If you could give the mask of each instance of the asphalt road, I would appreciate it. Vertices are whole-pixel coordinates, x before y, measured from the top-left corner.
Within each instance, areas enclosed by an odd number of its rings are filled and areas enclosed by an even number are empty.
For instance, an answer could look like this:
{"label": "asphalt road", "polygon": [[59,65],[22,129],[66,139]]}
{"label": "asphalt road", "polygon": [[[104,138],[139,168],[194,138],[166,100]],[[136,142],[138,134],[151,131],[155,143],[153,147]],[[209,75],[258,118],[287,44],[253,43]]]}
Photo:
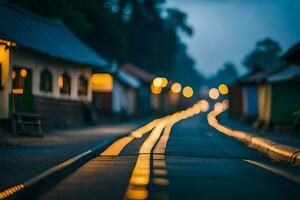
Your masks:
{"label": "asphalt road", "polygon": [[300,199],[299,170],[279,163],[273,163],[260,154],[234,139],[216,131],[208,125],[205,112],[198,115],[183,119],[172,126],[160,127],[156,123],[156,128],[151,132],[144,133],[140,131],[142,137],[126,138],[107,152],[88,162],[40,197],[42,199],[144,199],[265,199]]}
{"label": "asphalt road", "polygon": [[[0,138],[0,191],[12,186],[19,184],[41,173],[46,170],[67,160],[96,146],[100,143],[107,139],[129,133],[133,130],[150,120],[150,118],[144,118],[146,119],[133,120],[125,123],[121,123],[110,125],[104,125],[93,127],[89,127],[77,129],[63,130],[46,133],[43,138],[27,137],[12,137]],[[1,144],[5,144],[5,146],[1,146]]]}

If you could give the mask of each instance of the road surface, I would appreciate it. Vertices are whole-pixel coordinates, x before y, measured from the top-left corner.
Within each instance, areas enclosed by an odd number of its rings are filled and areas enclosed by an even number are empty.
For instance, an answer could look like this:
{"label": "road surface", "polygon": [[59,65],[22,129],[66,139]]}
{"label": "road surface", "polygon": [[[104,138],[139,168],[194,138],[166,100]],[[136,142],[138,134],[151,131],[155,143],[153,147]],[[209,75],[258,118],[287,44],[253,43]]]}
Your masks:
{"label": "road surface", "polygon": [[172,118],[167,118],[156,120],[137,130],[130,135],[119,140],[97,157],[91,160],[43,194],[39,195],[40,199],[48,200],[57,199],[265,199],[300,199],[299,169],[291,168],[282,164],[272,163],[262,155],[232,138],[218,132],[207,124],[207,113],[189,111],[189,113],[181,113]]}

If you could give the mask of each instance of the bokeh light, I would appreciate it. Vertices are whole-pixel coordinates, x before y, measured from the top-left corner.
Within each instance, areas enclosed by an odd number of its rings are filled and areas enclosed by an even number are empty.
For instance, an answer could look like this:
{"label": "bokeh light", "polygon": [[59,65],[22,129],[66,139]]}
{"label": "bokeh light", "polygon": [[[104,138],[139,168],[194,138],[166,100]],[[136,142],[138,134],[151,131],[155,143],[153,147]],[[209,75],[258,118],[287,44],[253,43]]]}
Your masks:
{"label": "bokeh light", "polygon": [[223,110],[223,104],[219,102],[217,102],[216,104],[215,102],[214,109],[218,112],[222,112]]}
{"label": "bokeh light", "polygon": [[214,99],[218,99],[219,95],[219,90],[215,88],[211,88],[209,91],[209,96],[210,98],[216,100]]}
{"label": "bokeh light", "polygon": [[13,70],[12,73],[12,79],[15,79],[17,75],[17,74],[15,70]]}
{"label": "bokeh light", "polygon": [[153,86],[158,88],[161,87],[162,87],[163,81],[161,77],[156,77],[153,81]]}
{"label": "bokeh light", "polygon": [[220,94],[224,95],[228,94],[229,90],[227,86],[228,85],[222,84],[221,85],[220,84],[218,88],[220,93]]}
{"label": "bokeh light", "polygon": [[183,91],[183,95],[184,97],[189,98],[193,96],[193,89],[189,86],[185,86],[187,87],[184,87]]}
{"label": "bokeh light", "polygon": [[181,92],[181,90],[182,88],[180,83],[174,83],[173,85],[172,83],[171,90],[173,93],[177,93]]}
{"label": "bokeh light", "polygon": [[27,75],[27,70],[25,69],[21,69],[20,72],[21,77],[25,78]]}
{"label": "bokeh light", "polygon": [[161,87],[166,87],[168,85],[168,81],[167,78],[161,78],[162,82]]}
{"label": "bokeh light", "polygon": [[201,109],[202,112],[207,112],[209,108],[209,104],[207,100],[203,100],[199,101],[199,102]]}
{"label": "bokeh light", "polygon": [[161,87],[157,87],[152,84],[151,85],[151,92],[156,95],[160,94],[162,90],[162,88]]}

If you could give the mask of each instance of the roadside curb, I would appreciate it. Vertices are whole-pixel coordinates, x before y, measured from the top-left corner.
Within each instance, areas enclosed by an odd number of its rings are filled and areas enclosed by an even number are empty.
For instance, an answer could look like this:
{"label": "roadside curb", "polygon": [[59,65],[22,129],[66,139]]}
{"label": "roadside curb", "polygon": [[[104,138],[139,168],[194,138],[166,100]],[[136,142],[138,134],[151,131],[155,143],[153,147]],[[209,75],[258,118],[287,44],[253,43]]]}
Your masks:
{"label": "roadside curb", "polygon": [[244,143],[249,147],[254,149],[264,154],[274,161],[279,162],[284,162],[289,164],[295,167],[300,167],[300,149],[286,145],[281,144],[265,138],[257,136],[248,132],[233,130],[227,127],[220,124],[216,118],[220,114],[226,109],[219,111],[215,110],[211,111],[208,115],[208,123],[213,127],[219,131]]}
{"label": "roadside curb", "polygon": [[39,195],[55,185],[55,184],[74,171],[89,161],[97,156],[114,142],[129,134],[121,134],[123,135],[113,137],[105,140],[98,145],[91,149],[84,152],[45,171],[30,179],[26,181],[21,184],[8,188],[2,192],[0,192],[0,199],[36,199]]}

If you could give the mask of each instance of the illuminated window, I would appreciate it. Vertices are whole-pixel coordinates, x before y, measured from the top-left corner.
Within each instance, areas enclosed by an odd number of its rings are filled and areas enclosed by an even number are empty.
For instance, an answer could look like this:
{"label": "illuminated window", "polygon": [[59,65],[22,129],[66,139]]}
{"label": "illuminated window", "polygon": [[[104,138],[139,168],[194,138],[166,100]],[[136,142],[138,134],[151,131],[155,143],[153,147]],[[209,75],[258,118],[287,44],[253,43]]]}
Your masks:
{"label": "illuminated window", "polygon": [[100,92],[111,92],[113,87],[113,76],[111,74],[103,73],[96,73],[98,74],[93,74],[92,79],[92,87],[93,91]]}
{"label": "illuminated window", "polygon": [[71,89],[71,77],[66,73],[62,74],[64,75],[59,76],[58,81],[58,83],[61,95],[62,94],[66,94],[70,95]]}
{"label": "illuminated window", "polygon": [[3,89],[2,80],[2,64],[0,62],[0,90]]}
{"label": "illuminated window", "polygon": [[45,69],[41,72],[40,77],[40,81],[41,79],[40,86],[40,90],[44,92],[52,92],[52,76],[51,72],[47,69]]}
{"label": "illuminated window", "polygon": [[[12,77],[13,85],[13,93],[19,94],[23,93],[24,86],[25,84],[25,79],[27,75],[27,71],[26,69],[22,69],[16,68],[14,69],[13,69],[12,73]],[[26,76],[23,75],[26,73]],[[14,92],[14,91],[18,91],[16,92]],[[22,74],[21,72],[22,70]],[[20,92],[21,90],[22,92]]]}
{"label": "illuminated window", "polygon": [[85,78],[82,74],[79,78],[78,87],[78,95],[83,96],[87,96],[88,92],[88,82],[87,78]]}

